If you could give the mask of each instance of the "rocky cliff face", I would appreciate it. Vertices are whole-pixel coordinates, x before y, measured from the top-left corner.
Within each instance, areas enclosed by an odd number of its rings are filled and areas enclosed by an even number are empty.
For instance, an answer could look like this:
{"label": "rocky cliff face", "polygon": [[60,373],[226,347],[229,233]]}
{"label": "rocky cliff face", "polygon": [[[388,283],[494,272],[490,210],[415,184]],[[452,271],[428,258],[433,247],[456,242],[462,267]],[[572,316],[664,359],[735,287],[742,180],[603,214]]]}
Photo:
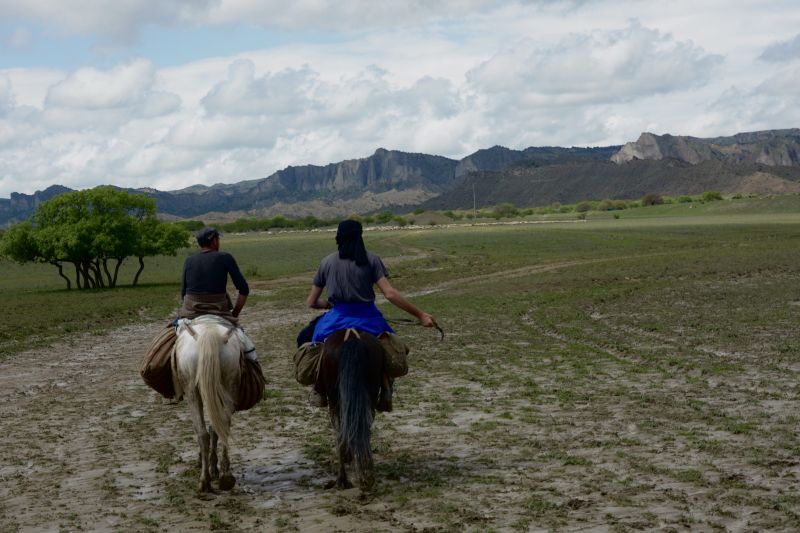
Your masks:
{"label": "rocky cliff face", "polygon": [[12,193],[9,199],[0,199],[0,224],[17,222],[25,219],[33,213],[41,202],[48,200],[59,194],[73,190],[59,185],[53,185],[42,191],[37,191],[31,195],[16,193]]}
{"label": "rocky cliff face", "polygon": [[752,164],[757,163],[770,166],[800,166],[800,128],[743,133],[728,137],[700,138],[686,136],[658,135],[643,132],[637,141],[625,144],[610,160],[620,164],[636,159],[649,160],[659,160],[665,158],[672,158],[694,164],[710,160],[718,160],[736,164]]}

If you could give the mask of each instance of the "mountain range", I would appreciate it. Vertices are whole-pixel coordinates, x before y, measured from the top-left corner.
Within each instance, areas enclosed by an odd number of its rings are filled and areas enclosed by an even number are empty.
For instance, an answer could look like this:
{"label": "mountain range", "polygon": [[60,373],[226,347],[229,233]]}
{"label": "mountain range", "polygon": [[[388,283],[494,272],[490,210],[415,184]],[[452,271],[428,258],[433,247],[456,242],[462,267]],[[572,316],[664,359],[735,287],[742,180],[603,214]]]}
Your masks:
{"label": "mountain range", "polygon": [[[322,165],[290,166],[261,179],[209,186],[197,185],[179,190],[132,189],[156,198],[158,211],[165,218],[200,218],[206,220],[229,220],[245,216],[267,217],[276,215],[332,217],[388,209],[405,212],[415,207],[449,209],[479,207],[509,202],[521,207],[545,205],[555,202],[570,203],[590,199],[633,199],[651,192],[670,195],[695,194],[710,190],[726,193],[800,193],[800,128],[742,133],[727,137],[705,138],[642,133],[638,140],[621,146],[591,147],[532,147],[517,151],[500,146],[482,149],[459,160],[433,155],[378,149],[369,157]],[[71,189],[56,184],[32,195],[12,193],[10,199],[0,199],[0,224],[7,224],[30,217],[39,203]]]}

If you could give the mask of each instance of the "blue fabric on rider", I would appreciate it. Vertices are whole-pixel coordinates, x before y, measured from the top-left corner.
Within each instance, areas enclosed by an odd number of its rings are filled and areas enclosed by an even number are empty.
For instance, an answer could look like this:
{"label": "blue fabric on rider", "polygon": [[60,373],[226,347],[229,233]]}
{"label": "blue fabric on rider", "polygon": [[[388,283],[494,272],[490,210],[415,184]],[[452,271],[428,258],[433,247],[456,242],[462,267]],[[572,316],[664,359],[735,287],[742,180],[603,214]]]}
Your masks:
{"label": "blue fabric on rider", "polygon": [[328,336],[336,331],[349,328],[353,328],[367,332],[377,336],[384,332],[395,332],[386,321],[374,302],[368,303],[336,303],[333,308],[322,316],[317,323],[314,331],[313,342],[323,342]]}

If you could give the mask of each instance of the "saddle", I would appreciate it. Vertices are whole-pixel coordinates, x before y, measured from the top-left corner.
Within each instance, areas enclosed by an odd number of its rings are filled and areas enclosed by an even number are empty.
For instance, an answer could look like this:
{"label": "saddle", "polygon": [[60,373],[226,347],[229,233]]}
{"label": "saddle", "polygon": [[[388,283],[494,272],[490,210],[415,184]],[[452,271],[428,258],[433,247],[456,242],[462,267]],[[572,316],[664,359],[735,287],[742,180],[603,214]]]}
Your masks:
{"label": "saddle", "polygon": [[242,347],[240,354],[240,372],[239,395],[236,405],[236,412],[250,409],[263,399],[263,392],[266,381],[260,364],[257,359],[255,347],[252,341],[241,328],[218,316],[212,315],[204,315],[193,320],[181,319],[163,329],[153,340],[144,357],[140,370],[140,374],[145,383],[167,399],[175,398],[176,392],[172,377],[173,373],[175,343],[180,332],[187,331],[194,336],[193,324],[214,323],[230,328],[228,335],[236,335]]}

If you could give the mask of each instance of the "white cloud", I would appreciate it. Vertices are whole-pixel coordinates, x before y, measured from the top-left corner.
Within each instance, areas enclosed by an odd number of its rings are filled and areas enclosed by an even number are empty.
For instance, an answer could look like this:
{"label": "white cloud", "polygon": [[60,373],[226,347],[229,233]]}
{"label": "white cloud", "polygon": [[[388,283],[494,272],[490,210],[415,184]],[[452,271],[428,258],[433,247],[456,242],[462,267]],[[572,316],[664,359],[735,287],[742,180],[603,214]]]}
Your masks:
{"label": "white cloud", "polygon": [[229,150],[241,147],[248,147],[269,148],[274,144],[277,133],[269,127],[270,125],[265,119],[257,117],[197,117],[177,123],[166,138],[166,142],[177,147],[201,150]]}
{"label": "white cloud", "polygon": [[42,23],[66,34],[79,34],[97,36],[101,41],[116,42],[132,42],[146,25],[153,24],[168,26],[182,22],[190,22],[216,4],[216,0],[120,0],[110,3],[104,0],[27,0],[23,2],[16,0],[0,0],[0,11],[6,19],[16,18]]}
{"label": "white cloud", "polygon": [[499,143],[516,149],[534,145],[609,145],[636,139],[641,131],[702,136],[725,135],[747,130],[800,125],[796,86],[800,73],[792,57],[800,16],[792,1],[774,0],[755,7],[745,0],[657,3],[632,0],[502,2],[498,0],[474,0],[395,3],[251,0],[196,1],[123,0],[112,9],[97,0],[0,2],[0,14],[9,20],[34,20],[64,32],[82,33],[104,42],[133,40],[145,26],[240,25],[298,29],[282,44],[160,68],[154,57],[64,69],[57,67],[0,69],[0,198],[13,191],[32,192],[57,182],[77,189],[102,183],[169,188],[260,178],[291,164],[323,164],[370,155],[378,147],[459,157]]}
{"label": "white cloud", "polygon": [[294,115],[302,112],[312,103],[309,97],[317,82],[316,75],[309,68],[289,69],[256,79],[254,75],[255,67],[251,60],[238,60],[230,65],[227,79],[217,84],[201,102],[209,114],[244,115]]}
{"label": "white cloud", "polygon": [[776,62],[791,61],[800,59],[800,34],[797,34],[793,39],[786,41],[779,42],[771,44],[758,58],[769,62]]}
{"label": "white cloud", "polygon": [[0,72],[0,116],[14,107],[15,103],[15,98],[10,77]]}
{"label": "white cloud", "polygon": [[690,89],[708,82],[713,75],[713,69],[723,61],[720,56],[708,53],[689,42],[680,42],[668,35],[633,23],[623,30],[607,32],[597,31],[587,34],[573,34],[550,46],[540,47],[533,41],[526,40],[516,43],[514,47],[502,51],[468,73],[469,80],[478,90],[496,96],[504,97],[505,102],[511,100],[522,106],[552,105],[569,106],[599,103],[625,102],[641,96]]}
{"label": "white cloud", "polygon": [[83,68],[70,75],[63,81],[51,87],[47,94],[46,105],[50,107],[58,107],[87,110],[128,107],[141,101],[153,85],[155,71],[152,64],[143,60],[136,60],[129,64],[121,65],[106,71],[90,68]]}
{"label": "white cloud", "polygon": [[[501,0],[409,0],[402,2],[377,2],[369,0],[350,0],[346,2],[337,2],[321,0],[296,0],[292,2],[277,0],[222,0],[215,9],[208,10],[204,23],[221,24],[244,20],[269,28],[310,29],[321,29],[341,31],[348,33],[383,26],[416,25],[426,21],[488,11],[508,3]],[[520,4],[538,2],[514,2]]]}
{"label": "white cloud", "polygon": [[798,97],[797,84],[800,79],[800,64],[792,63],[782,68],[753,88],[731,87],[716,100],[710,110],[719,121],[738,132],[746,129],[750,131],[758,130],[800,127],[800,110],[798,110]]}

